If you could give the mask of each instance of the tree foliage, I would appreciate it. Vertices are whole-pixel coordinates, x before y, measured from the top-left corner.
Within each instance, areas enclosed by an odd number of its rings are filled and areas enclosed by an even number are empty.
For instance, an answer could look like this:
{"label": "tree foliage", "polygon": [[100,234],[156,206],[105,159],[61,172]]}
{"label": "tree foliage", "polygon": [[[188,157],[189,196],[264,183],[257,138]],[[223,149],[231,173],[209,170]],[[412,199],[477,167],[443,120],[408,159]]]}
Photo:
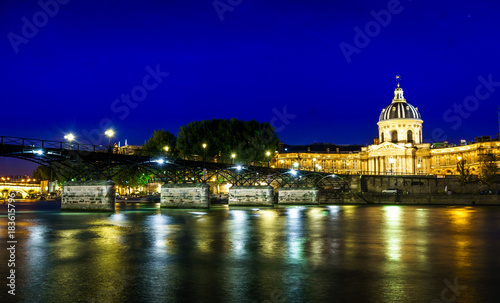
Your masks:
{"label": "tree foliage", "polygon": [[[177,149],[181,156],[195,155],[205,155],[208,157],[221,157],[224,159],[230,159],[231,154],[236,154],[237,161],[247,163],[257,161],[267,161],[271,159],[266,154],[267,150],[273,154],[279,144],[279,139],[270,123],[264,122],[259,122],[254,120],[248,121],[233,119],[212,119],[214,120],[194,121],[180,128],[177,140]],[[207,144],[205,151],[202,146],[202,144]]]}
{"label": "tree foliage", "polygon": [[34,170],[32,174],[32,178],[36,179],[40,181],[51,180],[51,178],[56,178],[56,174],[51,168],[46,166],[40,165]]}
{"label": "tree foliage", "polygon": [[[157,157],[169,155],[175,156],[176,152],[175,148],[176,144],[176,139],[175,135],[166,130],[156,130],[151,137],[138,152],[141,156]],[[168,153],[164,148],[168,146]]]}
{"label": "tree foliage", "polygon": [[498,172],[498,168],[496,162],[496,155],[491,152],[486,152],[480,156],[479,161],[479,171],[478,178],[480,182],[484,184],[489,186],[491,183],[495,182],[496,176]]}
{"label": "tree foliage", "polygon": [[134,188],[139,186],[143,186],[147,184],[151,176],[150,172],[138,166],[133,167],[129,168],[122,171],[113,177],[113,181],[119,186],[124,187],[129,187]]}

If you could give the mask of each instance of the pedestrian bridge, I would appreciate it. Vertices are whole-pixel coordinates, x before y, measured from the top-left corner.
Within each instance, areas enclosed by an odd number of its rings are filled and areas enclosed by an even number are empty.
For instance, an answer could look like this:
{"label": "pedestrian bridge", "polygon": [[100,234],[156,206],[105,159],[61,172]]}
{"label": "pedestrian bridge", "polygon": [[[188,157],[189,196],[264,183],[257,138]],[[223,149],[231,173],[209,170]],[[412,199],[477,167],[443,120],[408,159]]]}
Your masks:
{"label": "pedestrian bridge", "polygon": [[[115,187],[110,182],[121,172],[135,167],[139,167],[154,176],[155,180],[161,181],[165,184],[162,190],[162,199],[168,193],[177,197],[179,201],[193,195],[199,198],[206,195],[208,200],[207,188],[203,185],[212,180],[230,183],[233,189],[240,196],[234,196],[233,201],[242,201],[250,199],[261,199],[266,204],[271,203],[272,195],[268,190],[281,188],[306,190],[314,188],[344,191],[349,190],[349,183],[344,181],[344,177],[325,173],[297,170],[255,165],[251,163],[222,163],[162,157],[153,158],[145,156],[117,154],[113,152],[105,146],[64,142],[49,140],[0,136],[0,156],[20,159],[36,163],[53,169],[61,179],[67,180],[66,189],[86,188],[84,182],[90,182],[96,191],[98,187],[103,199],[97,198],[91,201],[105,201],[103,197],[110,196],[109,190]],[[252,190],[260,187],[258,194]],[[315,193],[306,193],[312,197]],[[87,195],[89,190],[83,190]],[[73,184],[68,182],[79,182]]]}

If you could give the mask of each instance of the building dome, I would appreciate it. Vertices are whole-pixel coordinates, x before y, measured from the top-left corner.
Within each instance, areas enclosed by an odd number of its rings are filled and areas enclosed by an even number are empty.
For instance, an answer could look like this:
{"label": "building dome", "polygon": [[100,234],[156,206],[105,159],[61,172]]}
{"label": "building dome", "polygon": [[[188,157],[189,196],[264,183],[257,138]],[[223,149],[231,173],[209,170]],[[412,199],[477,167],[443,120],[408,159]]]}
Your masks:
{"label": "building dome", "polygon": [[383,109],[379,117],[379,122],[388,120],[393,119],[416,119],[421,120],[421,116],[417,108],[406,102],[403,96],[403,91],[399,84],[394,93],[395,94],[393,102]]}

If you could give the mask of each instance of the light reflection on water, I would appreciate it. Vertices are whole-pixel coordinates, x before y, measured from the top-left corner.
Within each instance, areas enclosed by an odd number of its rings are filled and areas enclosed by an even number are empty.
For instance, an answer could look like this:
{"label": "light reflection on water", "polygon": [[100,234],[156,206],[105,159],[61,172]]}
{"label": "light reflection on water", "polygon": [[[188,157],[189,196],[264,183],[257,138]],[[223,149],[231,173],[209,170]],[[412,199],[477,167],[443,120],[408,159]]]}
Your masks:
{"label": "light reflection on water", "polygon": [[[226,206],[219,206],[207,211],[164,209],[122,205],[115,214],[89,213],[61,213],[57,211],[19,211],[18,262],[19,297],[24,301],[69,302],[80,297],[82,301],[209,302],[260,302],[264,300],[290,302],[348,301],[371,302],[394,301],[428,302],[440,298],[444,279],[459,281],[468,287],[459,298],[463,302],[482,300],[487,303],[500,295],[498,288],[500,263],[500,207],[355,206],[231,208]],[[2,239],[6,238],[6,220],[2,220]],[[1,274],[7,274],[7,266],[1,266]],[[6,252],[2,250],[0,257],[7,257]]]}

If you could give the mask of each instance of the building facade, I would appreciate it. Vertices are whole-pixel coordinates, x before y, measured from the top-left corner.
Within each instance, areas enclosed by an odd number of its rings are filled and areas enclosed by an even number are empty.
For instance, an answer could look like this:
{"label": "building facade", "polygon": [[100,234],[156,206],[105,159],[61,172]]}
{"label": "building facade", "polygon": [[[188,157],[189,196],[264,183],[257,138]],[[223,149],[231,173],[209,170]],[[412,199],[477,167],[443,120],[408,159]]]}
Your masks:
{"label": "building facade", "polygon": [[499,160],[500,152],[500,141],[489,139],[489,137],[476,138],[476,142],[454,146],[446,143],[433,145],[423,142],[423,120],[417,108],[405,101],[403,89],[398,85],[394,92],[394,97],[391,103],[383,109],[379,116],[378,127],[378,138],[374,139],[374,144],[365,147],[357,146],[324,147],[328,145],[303,147],[298,149],[293,147],[283,148],[275,155],[272,165],[279,168],[291,168],[332,173],[345,174],[403,175],[458,175],[457,166],[458,162],[463,161],[473,174],[478,174],[481,155],[485,153],[493,153]]}

